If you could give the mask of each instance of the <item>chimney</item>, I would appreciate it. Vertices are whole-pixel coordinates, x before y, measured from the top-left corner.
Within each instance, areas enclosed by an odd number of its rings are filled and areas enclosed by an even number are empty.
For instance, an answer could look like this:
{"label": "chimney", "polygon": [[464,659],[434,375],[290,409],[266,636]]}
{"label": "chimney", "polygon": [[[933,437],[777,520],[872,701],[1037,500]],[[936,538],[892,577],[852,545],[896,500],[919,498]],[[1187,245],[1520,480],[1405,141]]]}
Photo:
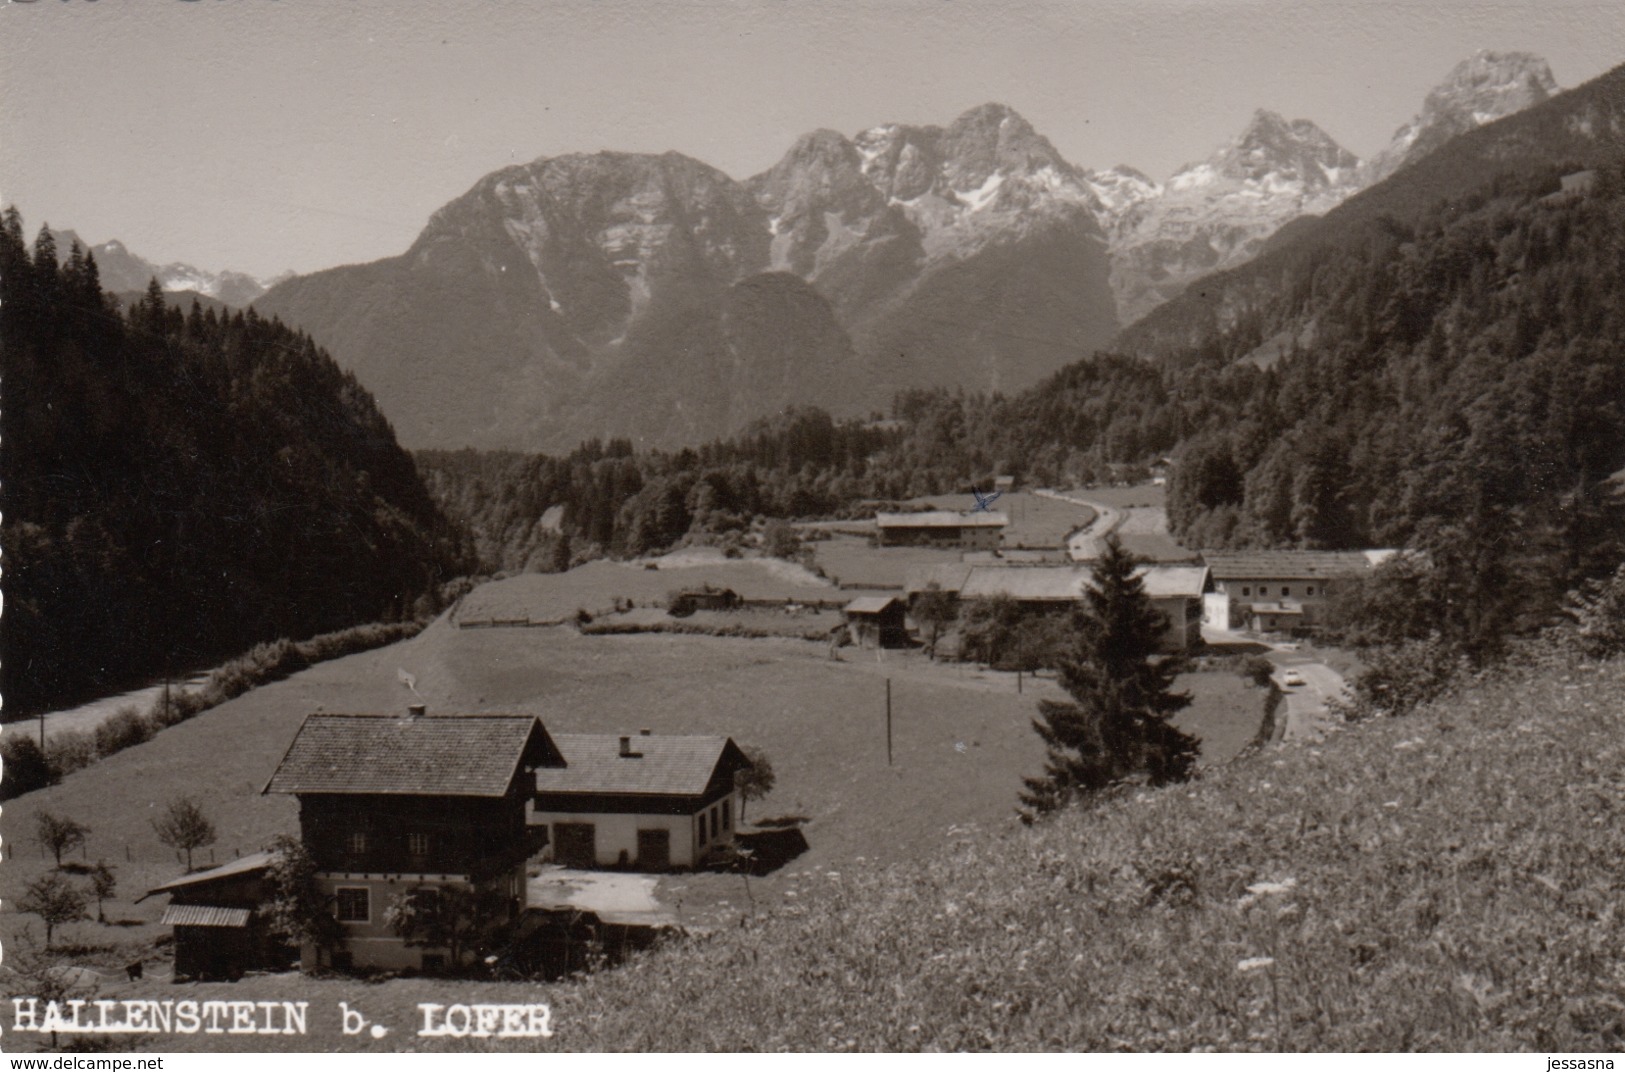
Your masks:
{"label": "chimney", "polygon": [[421,703],[409,705],[408,710],[409,716],[414,719],[423,717],[426,713],[426,705]]}
{"label": "chimney", "polygon": [[629,757],[633,755],[631,748],[631,740],[630,736],[621,736],[619,739],[619,754],[623,757]]}

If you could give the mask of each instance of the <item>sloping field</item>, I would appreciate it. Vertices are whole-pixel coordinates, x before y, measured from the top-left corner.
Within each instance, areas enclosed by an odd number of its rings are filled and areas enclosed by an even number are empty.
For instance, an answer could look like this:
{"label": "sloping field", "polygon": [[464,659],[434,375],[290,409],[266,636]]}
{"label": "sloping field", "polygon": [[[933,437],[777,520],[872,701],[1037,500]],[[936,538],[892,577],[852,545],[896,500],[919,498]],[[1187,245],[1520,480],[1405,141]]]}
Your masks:
{"label": "sloping field", "polygon": [[522,620],[553,622],[573,618],[579,608],[595,615],[611,611],[618,600],[630,600],[639,605],[663,605],[672,589],[708,585],[732,589],[745,599],[812,601],[849,599],[829,582],[795,564],[776,559],[725,559],[719,551],[685,551],[660,559],[633,562],[593,561],[561,574],[523,574],[482,586],[466,596],[456,611],[457,621]]}
{"label": "sloping field", "polygon": [[[547,1001],[556,1034],[545,1048],[584,1050],[898,1049],[1618,1051],[1625,1038],[1625,912],[1625,742],[1618,699],[1625,691],[1625,662],[1555,669],[1467,689],[1410,718],[1355,726],[1319,746],[1264,751],[1179,788],[1134,791],[1035,828],[955,823],[916,853],[864,854],[843,862],[802,860],[776,908],[577,983],[544,986],[393,980],[374,985],[282,975],[185,988],[188,999],[312,1001],[310,1038],[172,1036],[165,1046],[379,1049],[446,1047],[414,1036],[417,1001]],[[390,1029],[383,1039],[340,1036],[336,1005],[344,999]],[[103,996],[177,997],[178,990],[154,980],[104,989]],[[92,799],[83,774],[56,792],[62,803]],[[854,773],[853,788],[889,780],[871,764]],[[109,762],[161,748],[162,738]],[[13,1033],[12,1047],[36,1041]]]}
{"label": "sloping field", "polygon": [[1141,484],[1130,486],[1100,486],[1077,489],[1066,493],[1073,496],[1099,502],[1113,508],[1164,507],[1166,499],[1166,486],[1153,484]]}
{"label": "sloping field", "polygon": [[1262,753],[1186,787],[1134,794],[1012,837],[966,842],[924,864],[840,871],[772,920],[662,953],[556,994],[557,1047],[639,1049],[1493,1050],[1617,1053],[1625,1042],[1625,783],[1625,743],[1618,697],[1625,693],[1625,664],[1614,662],[1476,687],[1413,717],[1350,729],[1322,746]]}
{"label": "sloping field", "polygon": [[842,585],[902,589],[909,570],[917,567],[960,562],[963,553],[953,549],[922,547],[881,548],[873,546],[866,539],[842,535],[813,543],[817,564],[831,579]]}
{"label": "sloping field", "polygon": [[[1038,697],[1060,695],[1053,682],[1028,679],[1018,695],[1014,676],[931,663],[918,654],[848,650],[831,662],[826,645],[786,639],[741,640],[665,635],[583,638],[573,628],[461,629],[444,619],[408,642],[324,663],[233,700],[5,807],[5,831],[11,857],[0,871],[4,938],[40,928],[37,918],[14,913],[15,897],[49,865],[28,838],[41,809],[75,818],[92,828],[82,859],[115,865],[120,889],[105,907],[109,919],[129,926],[68,925],[59,940],[89,946],[75,960],[111,974],[130,959],[151,958],[164,898],[133,904],[143,892],[180,872],[174,854],[159,843],[150,821],[182,793],[195,798],[220,831],[217,844],[197,857],[200,864],[258,850],[275,834],[297,832],[296,801],[259,793],[307,712],[398,711],[421,697],[433,712],[537,713],[556,732],[724,733],[766,750],[778,771],[778,788],[746,817],[803,817],[810,850],[783,873],[752,882],[754,895],[763,907],[790,902],[805,873],[936,855],[954,838],[1001,839],[1015,834],[1014,806],[1020,777],[1038,770],[1043,752],[1029,725]],[[1234,675],[1193,675],[1200,703],[1181,720],[1207,736],[1212,759],[1224,760],[1251,737],[1261,711],[1262,693],[1241,688]],[[687,898],[686,923],[732,915],[746,902],[737,876],[715,875],[676,880],[666,899]],[[885,762],[885,681],[892,679],[894,764]]]}

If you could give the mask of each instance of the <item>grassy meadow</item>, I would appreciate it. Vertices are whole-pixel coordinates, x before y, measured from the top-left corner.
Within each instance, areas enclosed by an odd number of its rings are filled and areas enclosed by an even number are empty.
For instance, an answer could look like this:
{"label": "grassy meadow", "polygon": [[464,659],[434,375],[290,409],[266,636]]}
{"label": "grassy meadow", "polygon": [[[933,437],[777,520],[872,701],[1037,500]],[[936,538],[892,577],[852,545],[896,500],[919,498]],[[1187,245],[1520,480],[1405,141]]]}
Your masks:
{"label": "grassy meadow", "polygon": [[1625,663],[1549,670],[1465,690],[1411,718],[1352,727],[1319,747],[1262,751],[1183,787],[1135,792],[1005,838],[960,840],[925,860],[810,875],[808,893],[770,919],[653,955],[554,994],[555,1046],[568,1049],[1435,1050],[1619,1051],[1625,1041],[1625,733],[1620,732]]}
{"label": "grassy meadow", "polygon": [[[812,850],[776,877],[752,882],[759,908],[748,910],[738,876],[703,876],[731,883],[733,906],[728,924],[645,955],[620,969],[561,984],[327,980],[288,975],[251,976],[237,984],[107,984],[101,996],[312,1001],[311,1038],[175,1036],[163,1045],[338,1049],[473,1048],[483,1044],[415,1039],[417,1001],[547,1001],[557,1034],[542,1047],[569,1050],[901,1049],[1618,1051],[1625,1041],[1625,807],[1625,735],[1620,732],[1625,663],[1549,668],[1466,688],[1409,718],[1351,726],[1320,745],[1253,751],[1185,786],[1133,791],[1026,829],[1008,820],[1012,778],[1037,750],[1009,752],[1018,762],[994,777],[992,734],[968,757],[943,746],[978,726],[972,710],[1020,723],[1033,696],[1015,697],[1002,679],[928,688],[929,667],[890,667],[902,712],[898,769],[859,748],[837,757],[838,742],[873,721],[847,713],[882,678],[865,664],[823,665],[822,725],[796,731],[773,716],[787,699],[769,688],[755,699],[758,735],[779,757],[782,782],[767,811],[807,810]],[[611,710],[599,676],[622,657],[594,644],[643,645],[646,668],[682,674],[705,638],[574,639],[549,652],[558,673],[544,702],[560,729],[585,729]],[[396,649],[324,665],[211,712],[107,763],[176,762],[187,731],[288,707],[292,693],[262,709],[242,706],[287,689],[336,691],[339,682],[302,680],[349,664],[352,678],[446,643],[432,631]],[[693,713],[727,703],[730,679],[761,690],[765,666],[807,684],[817,661],[749,655],[770,642],[709,642],[714,682],[678,678],[698,699],[680,712],[648,712],[657,731],[685,728]],[[121,796],[100,818],[106,835],[140,835],[138,801],[124,773],[101,783]],[[385,1039],[340,1036],[335,1009],[341,999],[391,1028]],[[852,767],[829,784],[806,778],[796,744]],[[217,753],[207,765],[235,785],[256,765]],[[419,662],[420,680],[442,697],[468,685]],[[52,791],[58,804],[89,803],[90,787],[69,784]],[[291,819],[291,805],[264,798],[270,810],[257,819]],[[523,658],[507,647],[487,653],[490,665]],[[519,706],[488,681],[494,706]]]}

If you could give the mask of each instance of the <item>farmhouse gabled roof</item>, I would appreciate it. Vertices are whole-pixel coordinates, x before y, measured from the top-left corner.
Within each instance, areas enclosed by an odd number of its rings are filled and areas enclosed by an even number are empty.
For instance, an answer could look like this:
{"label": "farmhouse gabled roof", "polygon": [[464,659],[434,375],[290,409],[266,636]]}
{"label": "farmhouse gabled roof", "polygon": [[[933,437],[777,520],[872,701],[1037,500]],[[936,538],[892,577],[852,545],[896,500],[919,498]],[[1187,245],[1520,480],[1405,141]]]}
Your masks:
{"label": "farmhouse gabled roof", "polygon": [[380,715],[313,714],[308,716],[263,792],[270,793],[504,797],[519,768],[562,766],[563,756],[539,719],[533,716],[481,715],[403,717]]}
{"label": "farmhouse gabled roof", "polygon": [[619,735],[559,734],[555,739],[567,762],[567,767],[537,771],[537,795],[569,794],[623,794],[691,797],[703,795],[720,769],[730,780],[734,770],[749,767],[749,761],[731,738],[718,736],[678,736],[630,735],[628,744],[633,755],[623,755]]}
{"label": "farmhouse gabled roof", "polygon": [[879,528],[963,528],[1003,527],[1008,526],[1008,517],[1004,512],[984,511],[961,512],[940,510],[909,513],[876,513],[876,522]]}
{"label": "farmhouse gabled roof", "polygon": [[1145,592],[1150,598],[1168,598],[1177,597],[1200,598],[1209,586],[1209,568],[1205,566],[1171,565],[1151,565],[1139,567],[1135,574],[1141,578]]}
{"label": "farmhouse gabled roof", "polygon": [[1365,574],[1374,564],[1365,552],[1267,551],[1252,552],[1204,552],[1203,556],[1215,580],[1288,579],[1312,579]]}

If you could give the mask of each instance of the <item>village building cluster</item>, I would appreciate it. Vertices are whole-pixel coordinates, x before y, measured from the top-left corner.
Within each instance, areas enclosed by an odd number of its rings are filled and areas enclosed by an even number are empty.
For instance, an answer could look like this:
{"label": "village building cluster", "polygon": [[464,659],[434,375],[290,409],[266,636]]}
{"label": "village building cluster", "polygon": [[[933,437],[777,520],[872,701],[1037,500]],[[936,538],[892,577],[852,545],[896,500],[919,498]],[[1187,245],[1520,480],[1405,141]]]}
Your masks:
{"label": "village building cluster", "polygon": [[[532,715],[429,714],[421,703],[396,714],[311,714],[305,719],[262,791],[298,799],[300,845],[308,858],[315,897],[331,914],[327,936],[291,950],[277,938],[269,910],[276,857],[263,851],[162,884],[146,894],[171,896],[161,922],[174,928],[177,978],[237,978],[249,970],[297,961],[306,969],[439,972],[458,969],[486,953],[458,929],[473,916],[503,925],[510,949],[529,945],[540,960],[577,966],[581,934],[615,931],[623,942],[678,922],[656,906],[631,904],[597,873],[693,870],[729,857],[742,831],[741,779],[753,762],[730,737],[656,735],[647,730],[617,734],[553,734]],[[878,546],[958,549],[959,561],[912,567],[898,591],[859,594],[843,606],[843,639],[867,648],[902,648],[924,633],[921,601],[931,594],[939,616],[995,601],[1024,615],[1060,617],[1084,602],[1094,580],[1091,565],[1000,550],[1006,514],[985,510],[881,513],[874,519]],[[1145,563],[1136,571],[1152,604],[1167,620],[1160,647],[1177,654],[1200,646],[1203,628],[1284,633],[1315,628],[1339,584],[1371,570],[1392,552],[1206,552],[1193,561]],[[674,592],[669,614],[736,609],[744,603],[733,591],[707,586]]]}

